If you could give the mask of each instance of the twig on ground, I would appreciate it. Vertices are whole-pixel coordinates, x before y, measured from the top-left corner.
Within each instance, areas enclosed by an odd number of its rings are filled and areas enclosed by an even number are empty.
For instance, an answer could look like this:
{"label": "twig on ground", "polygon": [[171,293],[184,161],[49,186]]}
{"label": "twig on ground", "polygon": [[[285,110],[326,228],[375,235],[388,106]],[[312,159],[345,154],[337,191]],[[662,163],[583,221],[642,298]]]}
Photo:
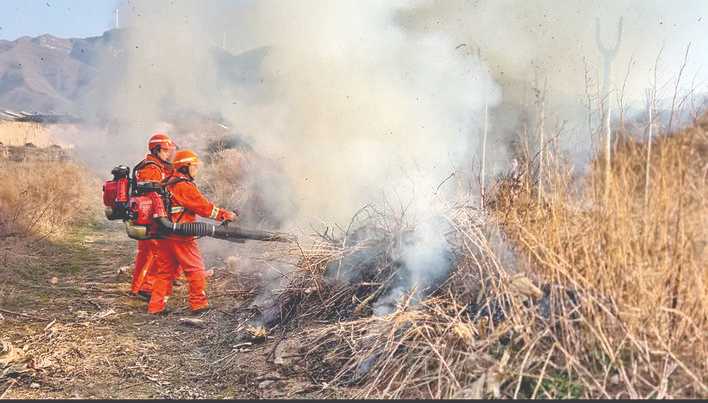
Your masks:
{"label": "twig on ground", "polygon": [[6,383],[10,384],[8,386],[2,394],[1,396],[0,394],[0,400],[4,399],[7,394],[10,390],[17,382],[15,379],[11,379]]}
{"label": "twig on ground", "polygon": [[24,317],[31,319],[33,319],[39,321],[48,321],[49,319],[31,315],[23,313],[17,312],[12,311],[4,309],[0,309],[0,312],[8,314],[13,315]]}

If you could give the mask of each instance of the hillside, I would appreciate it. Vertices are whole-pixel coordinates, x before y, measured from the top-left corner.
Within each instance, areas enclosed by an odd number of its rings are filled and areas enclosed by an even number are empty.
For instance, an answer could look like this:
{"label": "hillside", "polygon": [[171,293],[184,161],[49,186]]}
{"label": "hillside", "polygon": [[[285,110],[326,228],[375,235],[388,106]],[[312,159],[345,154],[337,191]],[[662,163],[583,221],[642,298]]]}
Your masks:
{"label": "hillside", "polygon": [[81,39],[62,39],[47,34],[35,38],[23,37],[13,41],[0,41],[0,109],[26,110],[47,113],[69,113],[74,111],[74,102],[91,84],[96,75],[96,65],[102,48],[113,46],[115,33],[111,30],[100,37]]}
{"label": "hillside", "polygon": [[[81,111],[77,103],[93,90],[104,88],[96,82],[99,76],[101,62],[119,66],[124,60],[121,56],[126,52],[124,39],[126,32],[122,30],[111,30],[98,37],[65,39],[47,35],[32,38],[22,37],[14,41],[0,40],[0,110],[26,111],[47,114],[68,114],[81,115]],[[245,85],[258,82],[257,74],[261,62],[267,53],[267,48],[259,48],[247,51],[239,55],[234,55],[219,48],[212,48],[212,55],[220,69],[219,73],[225,82],[237,85]]]}

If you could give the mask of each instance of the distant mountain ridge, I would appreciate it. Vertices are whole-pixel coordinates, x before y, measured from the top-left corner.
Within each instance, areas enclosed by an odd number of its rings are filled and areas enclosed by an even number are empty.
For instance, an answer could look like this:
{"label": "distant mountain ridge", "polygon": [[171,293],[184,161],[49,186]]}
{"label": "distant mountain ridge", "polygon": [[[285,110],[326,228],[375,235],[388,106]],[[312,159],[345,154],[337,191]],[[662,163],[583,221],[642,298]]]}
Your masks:
{"label": "distant mountain ridge", "polygon": [[[34,38],[25,36],[13,41],[0,40],[0,110],[20,111],[43,115],[81,115],[78,102],[97,88],[95,79],[100,76],[99,67],[108,58],[115,58],[107,61],[116,66],[126,62],[120,58],[125,52],[127,31],[123,29],[112,29],[97,37],[64,39],[45,34]],[[218,47],[212,46],[211,51],[217,64],[220,68],[219,77],[224,80],[224,85],[252,85],[262,81],[259,72],[261,63],[268,53],[268,47],[257,48],[235,55]]]}
{"label": "distant mountain ridge", "polygon": [[40,113],[75,113],[75,100],[89,88],[96,75],[98,62],[105,47],[118,46],[115,38],[121,34],[119,30],[111,30],[98,37],[65,39],[47,35],[32,38],[24,36],[13,41],[0,40],[0,109],[9,109]]}

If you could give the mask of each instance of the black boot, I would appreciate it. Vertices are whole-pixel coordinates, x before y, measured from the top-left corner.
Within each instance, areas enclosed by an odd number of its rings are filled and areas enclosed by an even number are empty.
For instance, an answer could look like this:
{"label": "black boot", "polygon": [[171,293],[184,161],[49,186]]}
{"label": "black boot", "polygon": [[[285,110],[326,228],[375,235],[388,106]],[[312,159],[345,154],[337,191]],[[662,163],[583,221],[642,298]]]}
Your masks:
{"label": "black boot", "polygon": [[151,293],[146,291],[140,291],[135,295],[139,298],[147,302],[149,302],[151,298]]}

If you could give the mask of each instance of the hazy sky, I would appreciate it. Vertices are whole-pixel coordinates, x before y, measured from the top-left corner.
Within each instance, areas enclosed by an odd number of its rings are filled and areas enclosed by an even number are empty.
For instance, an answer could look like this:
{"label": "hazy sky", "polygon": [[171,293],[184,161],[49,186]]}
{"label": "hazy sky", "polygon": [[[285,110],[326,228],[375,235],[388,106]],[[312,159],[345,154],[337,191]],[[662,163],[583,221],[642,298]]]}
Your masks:
{"label": "hazy sky", "polygon": [[56,36],[65,38],[94,36],[99,35],[114,26],[114,18],[113,11],[120,0],[1,0],[0,5],[0,39],[13,40],[25,35],[35,37],[46,33]]}

